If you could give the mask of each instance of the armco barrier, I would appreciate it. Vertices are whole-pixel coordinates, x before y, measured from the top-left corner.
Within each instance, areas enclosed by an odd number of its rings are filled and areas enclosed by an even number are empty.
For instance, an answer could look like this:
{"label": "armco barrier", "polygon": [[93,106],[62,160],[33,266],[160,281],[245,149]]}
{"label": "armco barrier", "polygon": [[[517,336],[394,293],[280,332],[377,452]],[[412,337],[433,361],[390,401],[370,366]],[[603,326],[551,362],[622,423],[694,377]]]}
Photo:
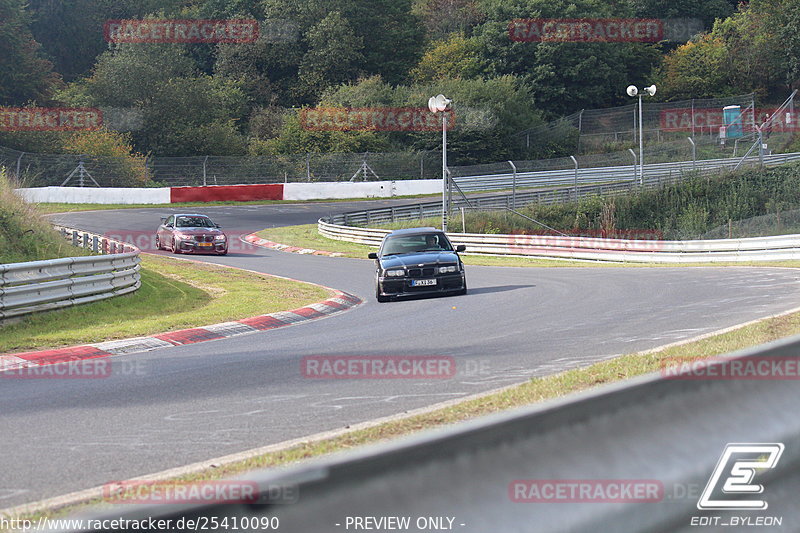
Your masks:
{"label": "armco barrier", "polygon": [[[465,244],[468,252],[484,254],[539,257],[602,261],[676,263],[778,261],[800,259],[800,235],[792,235],[735,239],[675,241],[612,239],[590,237],[448,233],[450,240],[455,244]],[[318,221],[318,230],[321,235],[332,239],[375,246],[379,245],[388,230],[354,227],[332,224],[322,219]]]}
{"label": "armco barrier", "polygon": [[[249,524],[270,524],[287,533],[356,530],[353,519],[369,517],[377,530],[426,531],[445,530],[469,533],[504,532],[638,533],[699,531],[717,516],[717,526],[747,516],[753,526],[758,517],[777,517],[783,526],[763,529],[778,532],[797,531],[800,515],[796,494],[800,483],[800,418],[796,414],[800,391],[796,379],[688,379],[656,373],[539,404],[344,453],[279,470],[257,472],[240,480],[258,485],[264,497],[261,505],[218,503],[171,505],[158,502],[139,506],[123,505],[72,518],[90,518],[100,525],[113,519],[138,520],[236,520]],[[755,481],[764,492],[722,496],[732,507],[741,499],[767,501],[768,510],[698,510],[698,503],[728,443],[777,443],[786,447],[774,467],[759,470]],[[517,491],[518,482],[547,482],[568,488],[580,482],[618,484],[633,480],[656,489],[646,499],[636,501],[636,492],[625,495],[618,491],[613,501],[598,499],[593,491],[583,503],[569,503],[557,494],[542,491],[540,500]],[[800,352],[800,336],[732,354],[727,361],[713,363],[717,375],[723,375],[722,366],[786,358],[788,369]],[[410,517],[411,527],[381,528],[374,520]],[[438,518],[445,527],[418,527],[415,521]],[[298,497],[290,505],[278,499],[287,490]],[[710,527],[714,531],[743,531],[751,527]],[[720,485],[731,475],[727,469]]]}
{"label": "armco barrier", "polygon": [[0,319],[101,300],[134,291],[140,287],[139,249],[134,246],[94,234],[63,227],[55,226],[65,238],[71,240],[74,245],[88,248],[105,255],[67,258],[0,265]]}

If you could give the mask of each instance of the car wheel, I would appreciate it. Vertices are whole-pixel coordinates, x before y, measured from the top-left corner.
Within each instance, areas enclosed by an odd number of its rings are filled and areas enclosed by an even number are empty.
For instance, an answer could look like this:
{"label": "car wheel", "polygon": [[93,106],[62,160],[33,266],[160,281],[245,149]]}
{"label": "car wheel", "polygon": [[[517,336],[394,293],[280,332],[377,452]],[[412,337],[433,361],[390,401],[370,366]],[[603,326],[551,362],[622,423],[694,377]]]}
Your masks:
{"label": "car wheel", "polygon": [[173,236],[171,247],[172,249],[172,253],[177,254],[181,253],[180,252],[177,245],[176,240]]}

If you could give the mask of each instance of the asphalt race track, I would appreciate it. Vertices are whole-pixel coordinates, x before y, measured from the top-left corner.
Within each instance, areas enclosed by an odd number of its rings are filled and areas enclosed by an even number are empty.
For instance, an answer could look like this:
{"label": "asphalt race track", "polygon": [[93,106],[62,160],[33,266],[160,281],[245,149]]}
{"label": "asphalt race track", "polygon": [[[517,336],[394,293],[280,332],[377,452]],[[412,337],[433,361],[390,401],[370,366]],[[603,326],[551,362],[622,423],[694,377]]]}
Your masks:
{"label": "asphalt race track", "polygon": [[[116,366],[136,369],[96,380],[0,380],[0,432],[4,437],[0,462],[0,509],[270,444],[450,400],[620,354],[659,346],[800,306],[800,284],[795,270],[774,268],[533,268],[467,267],[469,294],[459,297],[421,299],[377,304],[373,290],[374,267],[371,261],[292,254],[240,245],[226,257],[198,256],[194,258],[315,282],[359,295],[366,303],[342,315],[266,332],[113,358]],[[450,356],[456,360],[457,375],[449,379],[412,380],[408,379],[373,380],[309,379],[301,374],[300,359],[312,355],[421,355]],[[365,204],[338,202],[255,206],[192,208],[210,215],[233,235],[275,226],[315,222],[320,215],[356,209]],[[53,221],[99,233],[153,232],[166,212],[159,208],[54,215]],[[373,201],[369,205],[390,205],[390,201]]]}

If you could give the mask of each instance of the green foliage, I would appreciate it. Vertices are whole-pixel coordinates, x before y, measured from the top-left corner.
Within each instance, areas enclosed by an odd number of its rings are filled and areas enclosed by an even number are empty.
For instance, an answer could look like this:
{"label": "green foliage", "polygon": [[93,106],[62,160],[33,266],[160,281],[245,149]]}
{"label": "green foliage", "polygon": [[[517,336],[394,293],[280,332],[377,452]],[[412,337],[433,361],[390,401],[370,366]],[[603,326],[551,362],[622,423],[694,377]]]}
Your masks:
{"label": "green foliage", "polygon": [[[591,235],[613,235],[652,238],[660,232],[667,239],[696,239],[715,228],[727,226],[729,221],[738,221],[769,214],[780,216],[781,212],[800,208],[800,165],[795,164],[762,171],[754,170],[710,179],[697,177],[679,184],[635,192],[629,195],[611,198],[591,197],[582,199],[578,202],[550,205],[533,204],[517,210],[530,217],[558,230]],[[469,212],[467,216],[467,227],[469,232],[526,233],[548,233],[542,226],[505,212]],[[452,221],[459,224],[460,216]]]}
{"label": "green foliage", "polygon": [[30,29],[30,17],[25,8],[25,0],[0,0],[0,105],[20,105],[30,101],[47,102],[54,88],[60,83],[60,78],[52,69],[52,64],[41,56],[39,44],[34,39]]}
{"label": "green foliage", "polygon": [[658,89],[668,99],[683,99],[716,97],[733,93],[733,88],[729,82],[730,71],[728,58],[729,52],[723,39],[706,34],[701,36],[697,40],[691,41],[680,47],[666,57],[659,74]]}
{"label": "green foliage", "polygon": [[669,99],[694,97],[719,96],[755,91],[763,101],[781,100],[800,77],[800,11],[795,0],[753,0],[748,4],[741,4],[738,11],[728,18],[717,20],[710,34],[680,47],[667,55],[657,83],[663,86],[663,96]]}
{"label": "green foliage", "polygon": [[467,79],[479,77],[483,69],[481,61],[478,57],[477,41],[466,39],[463,34],[454,33],[446,40],[434,42],[423,56],[419,63],[410,73],[416,83],[427,83],[439,80],[463,78]]}
{"label": "green foliage", "polygon": [[51,259],[72,256],[83,255],[79,249],[74,248],[54,231],[51,225],[30,205],[26,203],[14,192],[15,184],[9,179],[5,168],[0,167],[0,264]]}
{"label": "green foliage", "polygon": [[518,75],[528,85],[539,108],[553,115],[563,115],[585,108],[595,108],[621,104],[625,99],[624,88],[629,84],[643,85],[652,69],[660,63],[660,54],[656,46],[639,43],[517,42],[511,40],[508,33],[508,21],[517,18],[546,18],[629,17],[634,13],[626,3],[612,3],[596,0],[485,0],[487,21],[475,28],[473,38],[477,40],[481,59],[487,64],[487,75],[493,76],[507,74]]}
{"label": "green foliage", "polygon": [[308,30],[305,35],[309,47],[299,66],[299,76],[300,86],[308,92],[313,100],[327,87],[350,80],[357,74],[358,65],[363,62],[363,39],[355,34],[349,22],[338,12],[332,12]]}

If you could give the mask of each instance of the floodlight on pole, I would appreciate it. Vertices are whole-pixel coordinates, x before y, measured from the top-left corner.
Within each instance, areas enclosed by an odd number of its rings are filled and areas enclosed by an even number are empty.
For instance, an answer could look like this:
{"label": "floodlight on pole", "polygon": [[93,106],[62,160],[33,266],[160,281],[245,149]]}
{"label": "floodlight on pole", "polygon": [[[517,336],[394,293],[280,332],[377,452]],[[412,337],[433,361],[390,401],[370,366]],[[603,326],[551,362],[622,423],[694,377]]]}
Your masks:
{"label": "floodlight on pole", "polygon": [[442,183],[443,187],[442,202],[442,231],[447,232],[448,202],[448,195],[449,189],[448,185],[447,154],[447,114],[445,113],[452,101],[441,94],[436,96],[429,98],[428,105],[429,110],[433,113],[442,112]]}
{"label": "floodlight on pole", "polygon": [[653,97],[656,93],[656,86],[654,83],[652,86],[646,87],[640,92],[636,86],[632,85],[627,87],[626,92],[630,97],[634,97],[638,96],[639,140],[639,184],[643,186],[643,127],[642,94],[643,93]]}

